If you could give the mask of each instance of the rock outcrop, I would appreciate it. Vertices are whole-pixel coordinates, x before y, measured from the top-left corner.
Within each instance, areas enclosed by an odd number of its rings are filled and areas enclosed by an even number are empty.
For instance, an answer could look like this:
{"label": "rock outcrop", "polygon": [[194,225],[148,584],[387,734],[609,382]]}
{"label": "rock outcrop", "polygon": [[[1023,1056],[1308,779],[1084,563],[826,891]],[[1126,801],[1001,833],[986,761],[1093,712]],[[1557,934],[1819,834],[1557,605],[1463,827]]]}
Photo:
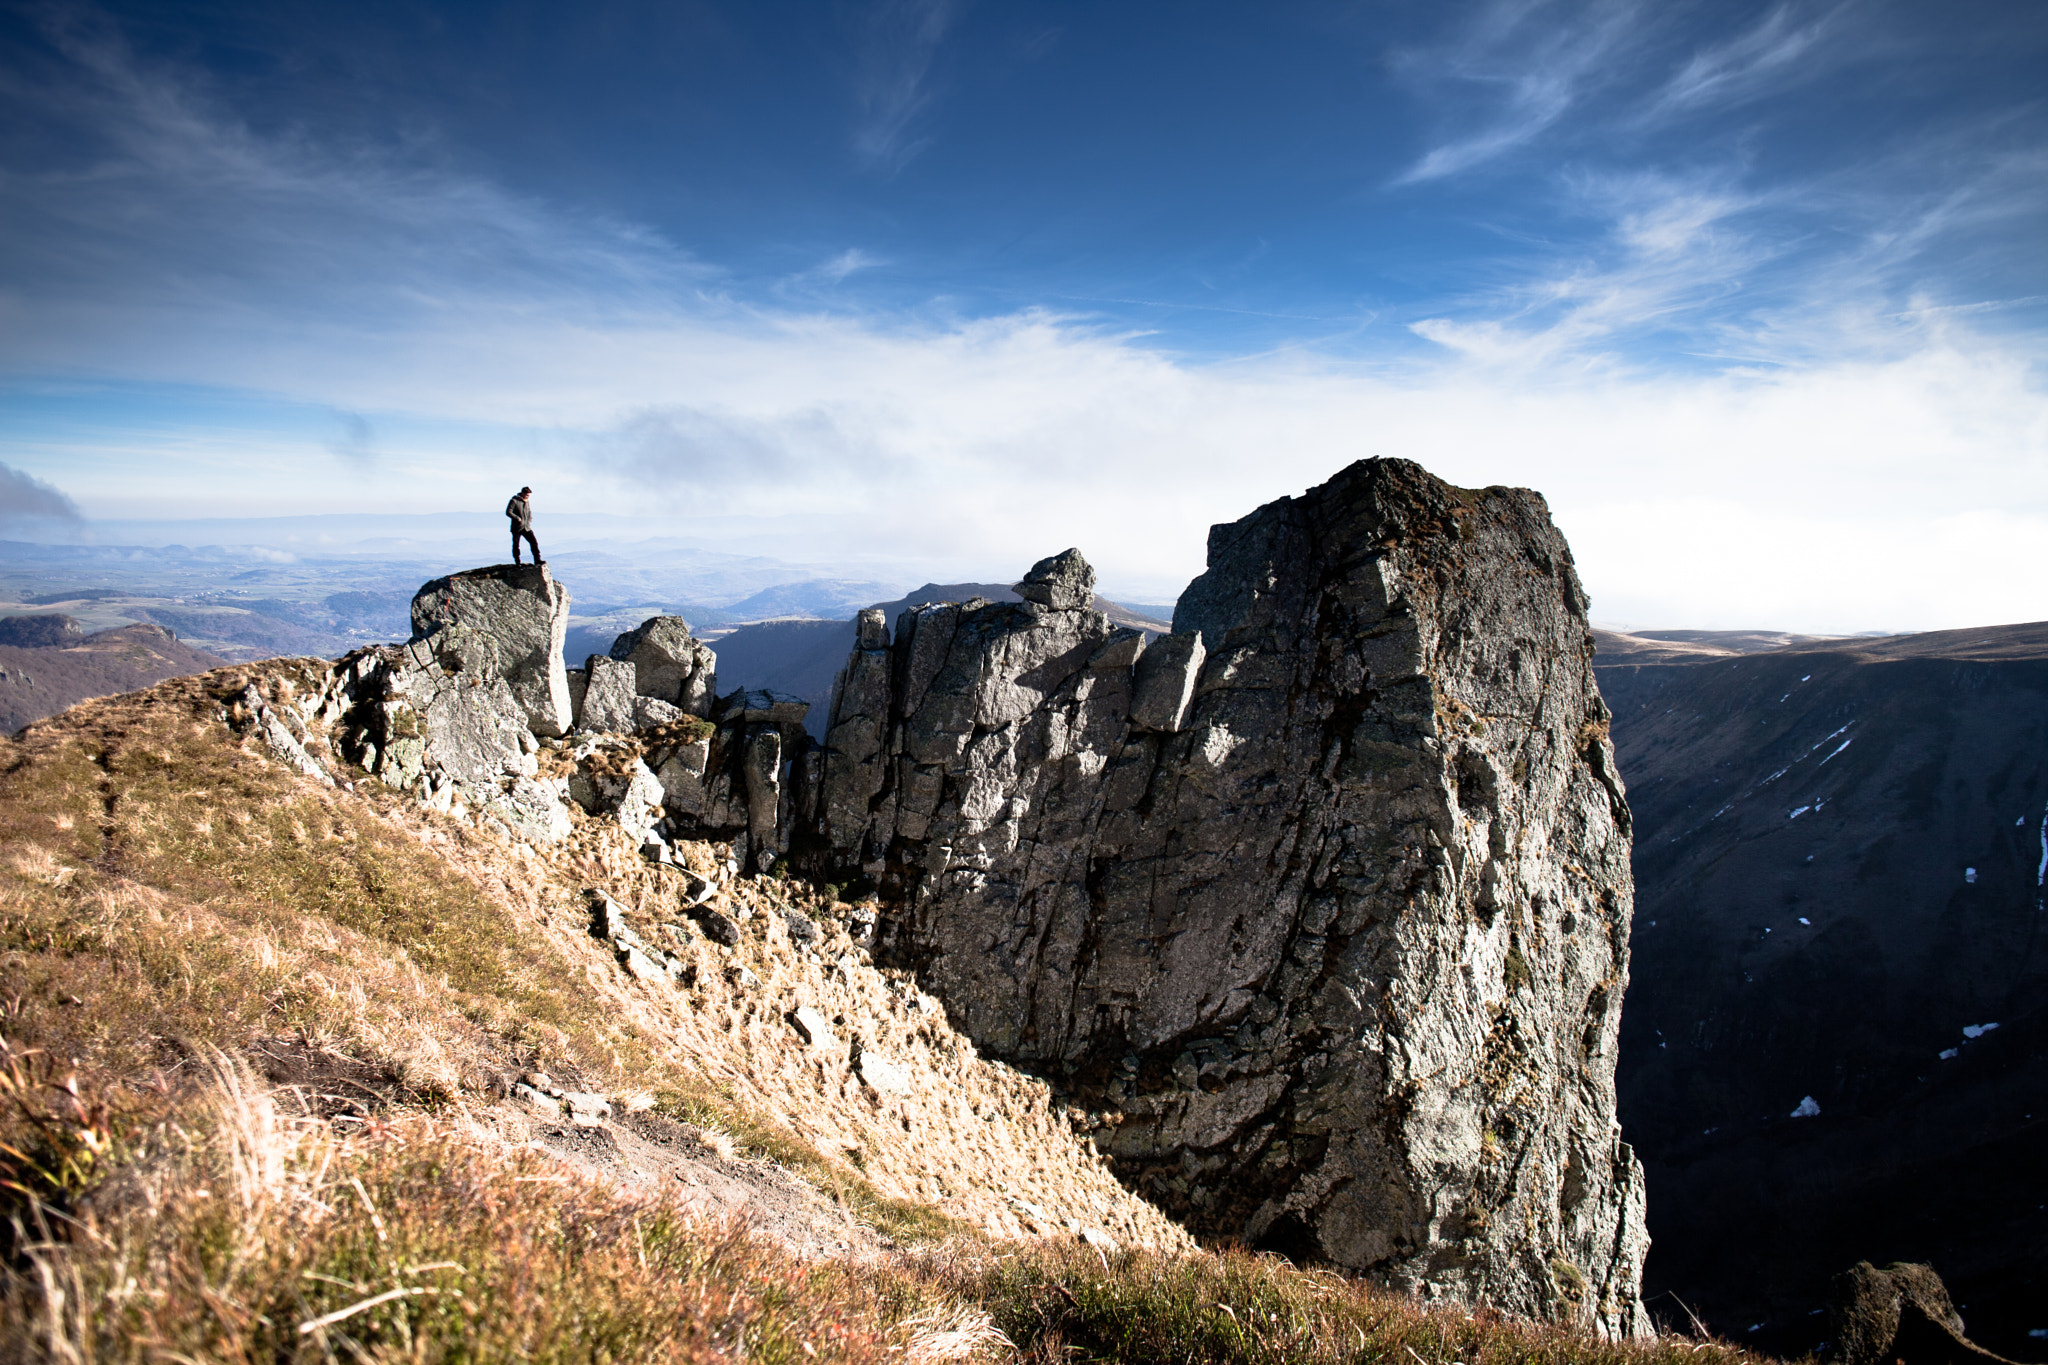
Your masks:
{"label": "rock outcrop", "polygon": [[[471,570],[426,583],[414,598],[411,610],[414,641],[432,643],[439,657],[462,659],[472,678],[495,677],[505,683],[536,735],[554,737],[566,733],[574,722],[563,656],[570,601],[566,588],[554,581],[545,566],[499,565]],[[474,635],[473,641],[442,637]]]}
{"label": "rock outcrop", "polygon": [[424,584],[412,605],[415,638],[404,646],[375,646],[353,652],[334,665],[335,705],[343,710],[340,746],[343,755],[385,782],[446,810],[457,803],[486,810],[526,837],[552,842],[568,833],[565,782],[538,780],[538,736],[559,737],[572,721],[562,650],[570,595],[542,569],[500,564]]}
{"label": "rock outcrop", "polygon": [[635,679],[635,695],[677,707],[684,713],[701,717],[710,715],[715,693],[716,656],[709,646],[692,637],[687,621],[677,616],[656,616],[618,637],[611,648],[610,659],[632,665]]}
{"label": "rock outcrop", "polygon": [[1842,1365],[2013,1365],[2004,1358],[1972,1342],[1940,1276],[1927,1264],[1902,1263],[1878,1269],[1867,1261],[1836,1277],[1830,1317],[1835,1332],[1831,1358]]}
{"label": "rock outcrop", "polygon": [[1182,597],[1173,634],[1152,645],[1088,607],[1093,574],[1072,550],[1035,565],[1012,604],[974,600],[906,609],[891,638],[879,613],[866,613],[837,689],[825,749],[804,767],[798,856],[822,871],[857,868],[883,892],[879,947],[911,965],[963,1030],[994,1054],[1050,1074],[1089,1109],[1124,1176],[1196,1228],[1375,1274],[1394,1284],[1628,1334],[1648,1327],[1637,1289],[1645,1245],[1642,1174],[1615,1121],[1613,1070],[1630,930],[1629,814],[1613,764],[1580,585],[1540,497],[1520,489],[1454,490],[1408,462],[1372,460],[1210,533],[1209,568]]}

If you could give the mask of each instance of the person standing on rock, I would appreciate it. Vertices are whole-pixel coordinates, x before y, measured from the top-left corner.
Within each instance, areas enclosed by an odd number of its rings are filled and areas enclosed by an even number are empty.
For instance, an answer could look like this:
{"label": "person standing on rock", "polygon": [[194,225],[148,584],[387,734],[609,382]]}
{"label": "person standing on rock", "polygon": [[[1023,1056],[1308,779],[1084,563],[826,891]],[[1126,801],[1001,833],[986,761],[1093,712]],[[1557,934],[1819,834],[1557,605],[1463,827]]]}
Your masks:
{"label": "person standing on rock", "polygon": [[543,566],[546,562],[542,557],[532,530],[532,511],[530,503],[531,487],[523,487],[507,504],[505,511],[510,521],[513,563],[521,564],[521,543],[522,537],[532,551],[535,566]]}

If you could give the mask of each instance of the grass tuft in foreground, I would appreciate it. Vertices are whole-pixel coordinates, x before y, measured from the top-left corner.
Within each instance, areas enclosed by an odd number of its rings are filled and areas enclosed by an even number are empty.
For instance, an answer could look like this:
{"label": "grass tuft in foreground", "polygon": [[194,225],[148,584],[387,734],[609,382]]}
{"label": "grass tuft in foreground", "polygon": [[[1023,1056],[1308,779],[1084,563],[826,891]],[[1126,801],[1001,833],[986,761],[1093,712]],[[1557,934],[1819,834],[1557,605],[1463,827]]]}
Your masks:
{"label": "grass tuft in foreground", "polygon": [[[287,1119],[234,1062],[215,1053],[210,1094],[131,1142],[122,1163],[59,1208],[17,1184],[13,1209],[24,1233],[0,1289],[0,1358],[100,1362],[215,1361],[755,1361],[768,1363],[994,1361],[1240,1362],[1244,1365],[1740,1365],[1755,1358],[1723,1345],[1672,1339],[1603,1344],[1571,1331],[1410,1301],[1344,1278],[1245,1253],[1164,1256],[1059,1244],[998,1247],[972,1240],[856,1259],[804,1261],[730,1227],[699,1221],[667,1194],[632,1197],[569,1173],[545,1157],[429,1116],[364,1125],[345,1135],[318,1121]],[[89,1122],[98,1112],[87,1098],[47,1109],[52,1127]]]}

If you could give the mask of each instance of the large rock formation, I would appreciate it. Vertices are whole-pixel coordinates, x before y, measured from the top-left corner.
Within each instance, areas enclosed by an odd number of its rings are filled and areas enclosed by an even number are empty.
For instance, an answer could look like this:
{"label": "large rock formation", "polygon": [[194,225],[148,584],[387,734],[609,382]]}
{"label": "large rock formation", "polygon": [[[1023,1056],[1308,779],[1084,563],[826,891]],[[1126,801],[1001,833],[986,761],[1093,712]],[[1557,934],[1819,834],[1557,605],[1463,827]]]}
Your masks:
{"label": "large rock formation", "polygon": [[1373,460],[1210,533],[1209,569],[1182,597],[1173,634],[1154,645],[1087,607],[1093,574],[1073,551],[1039,563],[1010,604],[976,600],[906,609],[891,640],[879,613],[864,614],[801,813],[814,865],[861,868],[885,893],[881,945],[914,966],[963,1029],[996,1054],[1053,1074],[1104,1117],[1103,1140],[1128,1178],[1197,1228],[1374,1273],[1395,1284],[1631,1334],[1648,1326],[1637,1288],[1645,1244],[1642,1175],[1614,1120],[1613,1067],[1630,923],[1629,814],[1613,767],[1582,594],[1565,545],[1533,492],[1452,489],[1409,462]]}
{"label": "large rock formation", "polygon": [[412,604],[415,638],[405,646],[377,646],[355,651],[335,664],[338,705],[344,708],[340,748],[345,757],[386,782],[444,809],[460,804],[487,810],[526,837],[552,841],[568,833],[568,818],[560,785],[538,780],[537,736],[558,737],[570,724],[570,701],[562,655],[570,596],[542,567],[498,565],[431,581],[422,587]]}
{"label": "large rock formation", "polygon": [[[574,722],[563,654],[571,599],[565,587],[554,581],[545,566],[498,565],[470,570],[426,583],[414,598],[411,610],[414,641],[434,643],[438,653],[462,656],[473,677],[496,677],[504,682],[526,716],[533,734],[550,737],[565,734]],[[460,643],[439,641],[450,634],[474,633],[476,640]]]}

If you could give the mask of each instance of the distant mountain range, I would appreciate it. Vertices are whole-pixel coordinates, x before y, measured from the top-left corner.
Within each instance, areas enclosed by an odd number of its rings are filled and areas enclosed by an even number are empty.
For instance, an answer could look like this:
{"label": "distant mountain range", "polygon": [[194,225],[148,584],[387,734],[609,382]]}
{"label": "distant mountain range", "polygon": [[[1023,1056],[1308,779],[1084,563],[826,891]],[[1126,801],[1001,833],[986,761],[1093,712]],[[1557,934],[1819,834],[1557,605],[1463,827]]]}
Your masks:
{"label": "distant mountain range", "polygon": [[2048,931],[2043,902],[2048,859],[2048,623],[1874,638],[1820,639],[1751,632],[1599,633],[1596,665],[1633,814],[1637,907],[1618,1076],[1624,1132],[1646,1164],[1653,1245],[1645,1282],[1654,1311],[1682,1323],[1684,1311],[1658,1294],[1673,1290],[1717,1332],[1790,1358],[1819,1346],[1831,1276],[1857,1261],[1931,1261],[1964,1307],[1973,1339],[2008,1357],[2038,1358],[2048,1289]]}

